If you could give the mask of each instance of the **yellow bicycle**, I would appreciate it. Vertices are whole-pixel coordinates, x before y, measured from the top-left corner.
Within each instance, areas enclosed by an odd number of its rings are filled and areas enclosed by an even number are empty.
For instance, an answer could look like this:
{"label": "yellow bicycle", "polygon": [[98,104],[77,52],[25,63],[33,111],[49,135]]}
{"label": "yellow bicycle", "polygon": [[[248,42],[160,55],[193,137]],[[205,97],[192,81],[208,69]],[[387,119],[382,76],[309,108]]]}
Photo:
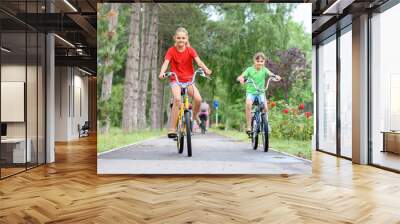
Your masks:
{"label": "yellow bicycle", "polygon": [[195,83],[196,74],[211,80],[211,78],[207,76],[202,68],[200,68],[194,72],[193,78],[191,82],[181,83],[177,77],[176,73],[172,72],[168,72],[164,73],[164,77],[170,77],[171,75],[175,76],[176,82],[181,88],[181,101],[182,103],[179,111],[177,125],[177,137],[176,137],[178,152],[183,154],[184,146],[184,139],[186,135],[188,157],[192,157],[192,147],[191,142],[192,128],[192,124],[191,120],[192,116],[189,106],[188,87]]}

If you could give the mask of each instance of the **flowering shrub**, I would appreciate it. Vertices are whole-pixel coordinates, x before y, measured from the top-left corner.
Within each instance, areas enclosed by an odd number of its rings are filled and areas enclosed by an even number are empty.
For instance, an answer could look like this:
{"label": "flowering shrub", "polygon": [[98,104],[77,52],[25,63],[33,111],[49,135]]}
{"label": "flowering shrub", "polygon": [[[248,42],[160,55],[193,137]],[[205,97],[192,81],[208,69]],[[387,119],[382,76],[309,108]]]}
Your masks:
{"label": "flowering shrub", "polygon": [[289,105],[284,102],[286,101],[278,101],[273,108],[270,104],[269,113],[269,122],[272,130],[271,135],[275,137],[288,139],[305,140],[310,140],[313,132],[313,124],[312,113],[308,111],[304,112],[304,104],[296,105]]}
{"label": "flowering shrub", "polygon": [[304,113],[307,119],[309,119],[312,115],[312,113],[310,112],[306,112]]}
{"label": "flowering shrub", "polygon": [[[271,136],[282,139],[290,139],[306,141],[310,141],[313,131],[313,114],[309,111],[303,111],[307,108],[304,103],[288,104],[283,100],[276,101],[272,99],[268,100],[269,116],[269,124],[271,128]],[[245,109],[243,99],[239,99],[233,104],[223,104],[219,113],[219,120],[220,121],[218,128],[222,130],[227,129],[235,129],[241,131],[246,130],[246,124]],[[214,118],[215,114],[211,117],[212,120]]]}

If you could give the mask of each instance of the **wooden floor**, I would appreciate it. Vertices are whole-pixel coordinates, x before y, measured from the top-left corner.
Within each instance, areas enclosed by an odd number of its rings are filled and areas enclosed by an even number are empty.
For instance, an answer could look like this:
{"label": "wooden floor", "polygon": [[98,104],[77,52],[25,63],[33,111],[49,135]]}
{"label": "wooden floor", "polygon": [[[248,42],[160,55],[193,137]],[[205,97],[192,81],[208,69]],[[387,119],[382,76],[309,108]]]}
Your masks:
{"label": "wooden floor", "polygon": [[97,176],[96,171],[96,139],[92,137],[68,144],[57,144],[56,163],[40,167],[0,181],[0,223],[175,223],[320,223],[400,223],[400,175],[368,166],[353,165],[348,161],[321,153],[314,153],[313,158],[314,173],[310,176],[305,175],[287,176],[283,175],[267,176],[248,175],[238,176],[131,176],[127,175],[111,176]]}
{"label": "wooden floor", "polygon": [[373,163],[379,165],[393,169],[398,170],[400,170],[400,155],[398,154],[393,153],[389,152],[385,152],[375,151],[373,157]]}
{"label": "wooden floor", "polygon": [[1,169],[1,176],[2,178],[5,177],[21,172],[25,171],[26,170],[25,167],[21,168],[17,167],[18,168],[12,168],[14,167],[8,168],[9,167],[5,168],[4,167],[2,168]]}

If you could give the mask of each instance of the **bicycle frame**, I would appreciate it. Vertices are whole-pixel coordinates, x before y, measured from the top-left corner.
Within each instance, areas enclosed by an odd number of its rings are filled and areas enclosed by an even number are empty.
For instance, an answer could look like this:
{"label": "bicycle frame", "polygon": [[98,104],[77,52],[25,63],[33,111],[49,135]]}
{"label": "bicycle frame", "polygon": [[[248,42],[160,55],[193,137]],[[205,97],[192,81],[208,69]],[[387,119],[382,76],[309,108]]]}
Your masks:
{"label": "bicycle frame", "polygon": [[176,126],[180,123],[178,122],[183,119],[183,116],[185,111],[189,111],[189,105],[188,88],[191,85],[195,82],[195,79],[198,73],[201,76],[211,80],[211,78],[205,75],[203,70],[204,69],[200,68],[196,70],[194,74],[191,82],[185,83],[181,83],[178,78],[175,72],[169,72],[165,73],[167,77],[174,75],[175,78],[177,83],[181,88],[181,93],[183,92],[183,94],[181,94],[181,98],[183,103],[181,105]]}
{"label": "bicycle frame", "polygon": [[[177,126],[182,119],[185,111],[189,111],[189,98],[187,92],[187,87],[185,87],[180,93],[184,92],[183,96],[181,93],[181,98],[184,103],[182,104],[181,104],[180,108],[176,125]],[[185,126],[184,127],[185,129]]]}
{"label": "bicycle frame", "polygon": [[[256,150],[258,145],[258,137],[259,133],[262,133],[262,138],[264,150],[264,152],[267,152],[269,147],[269,130],[270,132],[268,121],[268,110],[265,110],[265,105],[262,101],[261,97],[264,97],[265,93],[267,90],[269,86],[271,79],[278,81],[276,76],[274,75],[273,75],[268,79],[267,84],[265,89],[262,89],[256,86],[254,80],[250,78],[250,79],[246,80],[246,84],[252,83],[257,92],[257,98],[255,99],[258,103],[256,108],[252,110],[252,121],[251,128],[252,126],[252,131],[250,135],[248,136],[252,138],[252,141],[253,149]],[[254,106],[254,101],[253,103],[253,108]]]}
{"label": "bicycle frame", "polygon": [[[245,82],[248,83],[252,83],[254,87],[257,91],[258,93],[258,97],[264,94],[265,95],[265,96],[267,95],[263,93],[265,93],[267,91],[270,83],[271,79],[276,79],[276,76],[274,75],[272,76],[268,79],[267,84],[265,89],[261,89],[255,85],[254,81],[253,79],[249,79]],[[259,100],[260,101],[258,106],[259,106],[260,111],[263,111],[264,107],[264,104],[261,104],[261,101]],[[261,112],[264,113],[268,114],[266,110],[265,112]]]}
{"label": "bicycle frame", "polygon": [[[260,102],[260,99],[259,102],[253,113],[253,117],[255,121],[256,121],[259,125],[261,121],[261,117],[266,114],[266,118],[268,121],[268,112],[266,111],[264,111],[264,103]],[[261,126],[257,126],[258,128]],[[258,129],[257,131],[259,131]]]}

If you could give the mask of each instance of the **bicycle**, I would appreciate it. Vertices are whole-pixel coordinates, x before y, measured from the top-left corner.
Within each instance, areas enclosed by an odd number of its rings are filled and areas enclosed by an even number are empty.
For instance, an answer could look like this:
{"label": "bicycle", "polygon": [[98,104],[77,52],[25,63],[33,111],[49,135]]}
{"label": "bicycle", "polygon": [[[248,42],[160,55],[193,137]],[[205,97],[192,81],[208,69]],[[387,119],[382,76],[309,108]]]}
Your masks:
{"label": "bicycle", "polygon": [[267,91],[271,78],[275,81],[279,81],[275,75],[271,75],[267,82],[266,89],[261,89],[255,85],[254,80],[250,79],[245,80],[246,83],[252,83],[256,90],[258,95],[253,102],[253,106],[256,106],[252,114],[253,114],[251,122],[251,132],[248,137],[252,139],[252,146],[254,150],[257,150],[258,144],[258,137],[261,132],[263,146],[264,148],[264,152],[268,152],[269,148],[269,131],[268,110],[266,113],[264,110],[265,106],[259,98]]}
{"label": "bicycle", "polygon": [[193,78],[191,82],[183,83],[180,82],[175,72],[168,72],[164,73],[164,77],[169,77],[174,74],[176,82],[181,88],[181,98],[183,103],[181,105],[179,111],[177,125],[177,136],[175,139],[177,142],[177,146],[179,154],[183,153],[184,147],[184,139],[186,135],[188,157],[192,157],[192,147],[191,143],[192,127],[191,111],[189,107],[188,87],[195,83],[195,79],[197,74],[210,80],[212,79],[207,76],[202,68],[198,68],[194,73]]}
{"label": "bicycle", "polygon": [[200,117],[201,124],[200,122],[201,132],[203,134],[205,134],[206,130],[206,126],[207,116],[206,114],[200,114],[199,119]]}

